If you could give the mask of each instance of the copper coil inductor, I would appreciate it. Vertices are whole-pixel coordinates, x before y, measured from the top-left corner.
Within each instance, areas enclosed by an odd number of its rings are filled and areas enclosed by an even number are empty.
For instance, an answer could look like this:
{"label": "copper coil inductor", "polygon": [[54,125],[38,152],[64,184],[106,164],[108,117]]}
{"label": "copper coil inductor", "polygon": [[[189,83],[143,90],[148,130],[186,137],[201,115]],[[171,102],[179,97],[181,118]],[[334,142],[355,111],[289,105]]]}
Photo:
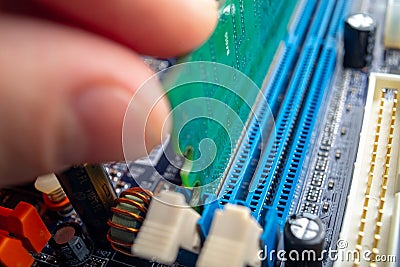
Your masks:
{"label": "copper coil inductor", "polygon": [[152,192],[136,187],[122,192],[117,200],[115,202],[115,207],[110,208],[113,215],[111,219],[109,219],[107,223],[110,227],[107,236],[107,238],[113,249],[126,255],[132,256],[131,252],[131,248],[134,242],[134,240],[146,215],[152,196]]}

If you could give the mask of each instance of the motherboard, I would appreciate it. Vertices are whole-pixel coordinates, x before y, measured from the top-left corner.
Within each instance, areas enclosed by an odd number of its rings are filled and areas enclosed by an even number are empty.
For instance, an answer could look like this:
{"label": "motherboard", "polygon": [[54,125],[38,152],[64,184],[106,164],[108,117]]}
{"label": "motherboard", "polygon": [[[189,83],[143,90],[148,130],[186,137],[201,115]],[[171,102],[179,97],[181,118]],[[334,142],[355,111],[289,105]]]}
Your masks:
{"label": "motherboard", "polygon": [[73,166],[63,172],[39,177],[32,184],[0,189],[0,266],[29,266],[46,267],[69,266],[101,267],[116,266],[249,267],[296,266],[400,266],[400,111],[397,107],[400,97],[400,2],[396,0],[219,0],[219,22],[213,35],[198,49],[180,58],[166,59],[143,57],[143,61],[158,74],[154,77],[163,85],[172,108],[173,129],[167,139],[143,158],[133,161]]}

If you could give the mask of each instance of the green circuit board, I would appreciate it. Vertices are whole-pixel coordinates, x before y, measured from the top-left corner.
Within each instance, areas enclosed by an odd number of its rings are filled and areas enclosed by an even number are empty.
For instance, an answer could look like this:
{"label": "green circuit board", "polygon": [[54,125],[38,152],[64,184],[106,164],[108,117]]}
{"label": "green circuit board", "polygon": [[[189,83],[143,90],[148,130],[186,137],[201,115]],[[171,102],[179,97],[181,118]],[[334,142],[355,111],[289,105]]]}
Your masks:
{"label": "green circuit board", "polygon": [[[210,70],[206,63],[200,63],[174,80],[178,86],[168,92],[168,97],[172,105],[174,124],[172,136],[175,140],[176,151],[183,154],[190,160],[194,160],[193,164],[188,164],[188,168],[182,175],[184,185],[190,187],[202,185],[213,182],[212,190],[216,189],[243,130],[259,91],[249,88],[244,81],[235,81],[236,77],[230,77],[229,71],[221,72]],[[275,54],[281,42],[286,36],[289,23],[297,2],[296,0],[276,0],[262,1],[252,0],[252,4],[247,3],[248,0],[228,0],[220,4],[219,13],[219,20],[216,30],[208,41],[195,51],[179,59],[179,63],[204,61],[224,64],[242,72],[254,82],[257,88],[261,88]],[[196,82],[182,85],[182,81],[190,80],[191,74],[194,81],[201,74],[204,79],[213,80],[217,83],[222,79],[229,84],[234,84],[235,88],[231,91],[218,84]],[[215,146],[200,140],[206,140],[214,142]],[[231,109],[231,116],[227,109]],[[215,104],[215,99],[219,104]]]}

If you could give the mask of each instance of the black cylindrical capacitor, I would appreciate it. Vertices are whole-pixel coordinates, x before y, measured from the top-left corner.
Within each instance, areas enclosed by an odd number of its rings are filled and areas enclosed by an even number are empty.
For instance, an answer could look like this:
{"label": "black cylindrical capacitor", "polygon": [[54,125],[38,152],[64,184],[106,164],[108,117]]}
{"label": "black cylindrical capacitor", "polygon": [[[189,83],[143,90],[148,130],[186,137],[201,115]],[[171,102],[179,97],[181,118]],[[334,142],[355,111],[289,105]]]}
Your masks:
{"label": "black cylindrical capacitor", "polygon": [[343,66],[350,68],[362,68],[366,67],[370,65],[372,61],[375,39],[376,25],[375,21],[371,16],[361,13],[351,15],[347,18],[345,22],[344,37],[344,57]]}
{"label": "black cylindrical capacitor", "polygon": [[50,247],[53,248],[59,261],[60,261],[63,266],[77,266],[82,264],[88,260],[92,252],[93,247],[91,241],[87,238],[83,232],[82,228],[79,224],[70,222],[66,222],[61,224],[57,226],[53,233],[53,235],[49,242]]}
{"label": "black cylindrical capacitor", "polygon": [[112,216],[111,210],[117,197],[110,180],[105,172],[102,165],[83,164],[85,165],[75,166],[57,175],[61,185],[75,210],[78,214],[85,225],[88,233],[93,240],[101,244],[108,244],[106,237],[109,228],[106,221]]}
{"label": "black cylindrical capacitor", "polygon": [[305,213],[291,215],[284,226],[284,246],[286,254],[285,255],[286,260],[285,266],[322,266],[322,261],[325,236],[325,226],[319,217],[313,214]]}

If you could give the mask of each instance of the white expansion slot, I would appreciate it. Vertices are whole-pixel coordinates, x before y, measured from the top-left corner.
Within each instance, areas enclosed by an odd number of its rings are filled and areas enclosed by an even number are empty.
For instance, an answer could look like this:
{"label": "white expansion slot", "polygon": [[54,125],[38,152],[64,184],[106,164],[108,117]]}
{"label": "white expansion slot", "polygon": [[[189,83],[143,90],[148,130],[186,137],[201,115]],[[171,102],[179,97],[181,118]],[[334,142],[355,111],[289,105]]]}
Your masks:
{"label": "white expansion slot", "polygon": [[350,192],[338,244],[338,259],[334,266],[384,266],[383,259],[387,260],[389,256],[389,240],[393,241],[391,235],[391,219],[395,202],[396,184],[398,169],[400,134],[400,114],[397,105],[400,100],[400,76],[380,73],[370,73],[368,93],[359,145]]}

